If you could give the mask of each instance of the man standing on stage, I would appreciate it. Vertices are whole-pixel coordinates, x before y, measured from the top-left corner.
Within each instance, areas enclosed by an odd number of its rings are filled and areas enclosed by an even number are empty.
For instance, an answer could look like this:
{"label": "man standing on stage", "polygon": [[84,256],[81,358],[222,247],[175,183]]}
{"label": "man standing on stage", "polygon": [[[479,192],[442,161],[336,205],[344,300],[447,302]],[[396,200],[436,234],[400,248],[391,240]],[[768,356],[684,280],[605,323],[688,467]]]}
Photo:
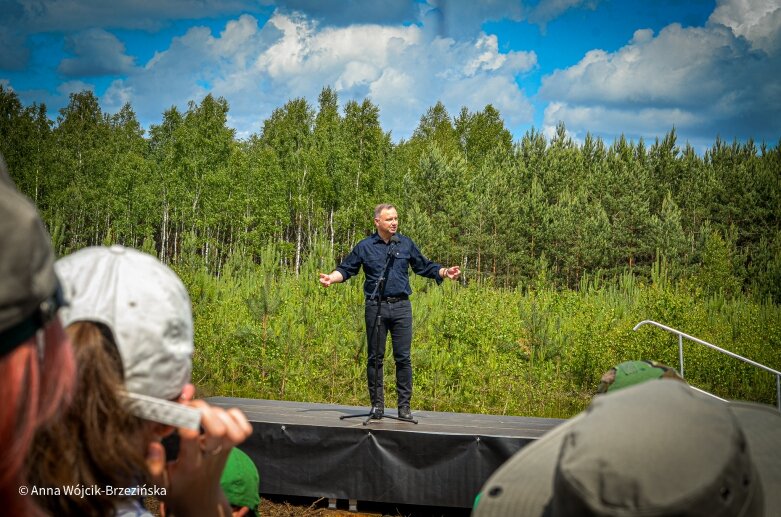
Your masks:
{"label": "man standing on stage", "polygon": [[[399,418],[412,421],[410,406],[412,391],[411,345],[412,337],[412,310],[409,297],[412,293],[409,281],[409,266],[418,275],[435,279],[439,285],[445,277],[455,280],[461,275],[459,265],[446,268],[425,258],[411,239],[398,233],[398,215],[394,205],[382,204],[374,209],[374,223],[378,232],[361,240],[339,266],[330,274],[319,273],[319,281],[325,287],[342,282],[357,274],[362,265],[364,269],[365,317],[368,348],[367,375],[369,392],[372,404],[372,417],[376,419],[382,418],[384,410],[383,365],[385,344],[388,331],[390,330],[395,363]],[[387,262],[386,285],[377,285]],[[376,317],[379,305],[380,317]]]}

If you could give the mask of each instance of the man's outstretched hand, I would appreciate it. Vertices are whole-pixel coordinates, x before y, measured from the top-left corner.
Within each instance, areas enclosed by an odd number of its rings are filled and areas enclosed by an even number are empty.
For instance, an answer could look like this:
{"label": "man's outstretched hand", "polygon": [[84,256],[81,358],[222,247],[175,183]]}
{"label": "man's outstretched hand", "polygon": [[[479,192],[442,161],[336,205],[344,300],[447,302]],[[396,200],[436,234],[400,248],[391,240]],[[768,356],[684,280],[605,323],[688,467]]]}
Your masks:
{"label": "man's outstretched hand", "polygon": [[444,268],[445,270],[445,276],[450,279],[453,280],[457,280],[460,275],[461,271],[459,266],[452,266],[448,268]]}
{"label": "man's outstretched hand", "polygon": [[344,279],[340,271],[336,270],[330,274],[326,274],[322,273],[319,274],[319,280],[320,284],[326,287],[330,286],[332,284],[339,283],[343,281]]}
{"label": "man's outstretched hand", "polygon": [[326,287],[330,286],[333,282],[330,275],[328,274],[320,273],[319,276],[319,281],[322,286]]}

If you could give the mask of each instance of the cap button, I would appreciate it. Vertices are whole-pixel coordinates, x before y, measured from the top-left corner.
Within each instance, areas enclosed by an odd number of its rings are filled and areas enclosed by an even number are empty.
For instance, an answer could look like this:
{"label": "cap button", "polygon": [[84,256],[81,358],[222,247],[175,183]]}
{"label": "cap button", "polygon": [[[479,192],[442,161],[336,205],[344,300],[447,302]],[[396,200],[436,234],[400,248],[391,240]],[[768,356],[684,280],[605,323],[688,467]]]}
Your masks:
{"label": "cap button", "polygon": [[119,254],[124,254],[125,250],[123,246],[116,244],[114,245],[113,245],[109,248],[112,253]]}

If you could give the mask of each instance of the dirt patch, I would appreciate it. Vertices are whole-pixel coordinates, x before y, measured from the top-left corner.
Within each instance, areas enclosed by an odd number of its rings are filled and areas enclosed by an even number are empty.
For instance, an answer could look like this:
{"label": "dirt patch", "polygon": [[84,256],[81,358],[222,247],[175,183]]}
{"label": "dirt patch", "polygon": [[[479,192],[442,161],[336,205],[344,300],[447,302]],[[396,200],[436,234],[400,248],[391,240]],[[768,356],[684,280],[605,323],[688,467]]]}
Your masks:
{"label": "dirt patch", "polygon": [[[338,500],[336,509],[328,509],[328,500],[324,498],[316,499],[275,496],[262,496],[258,514],[263,517],[468,517],[470,513],[468,509],[444,508],[359,502],[358,511],[352,512],[347,510],[347,501]],[[145,499],[144,504],[153,515],[159,517],[159,502],[152,497]]]}

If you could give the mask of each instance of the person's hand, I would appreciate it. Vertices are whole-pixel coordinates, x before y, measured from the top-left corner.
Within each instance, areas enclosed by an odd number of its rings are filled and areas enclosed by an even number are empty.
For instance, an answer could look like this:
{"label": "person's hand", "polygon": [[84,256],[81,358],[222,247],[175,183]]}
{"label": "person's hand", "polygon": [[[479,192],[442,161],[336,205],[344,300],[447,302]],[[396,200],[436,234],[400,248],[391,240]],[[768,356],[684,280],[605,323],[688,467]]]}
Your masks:
{"label": "person's hand", "polygon": [[445,271],[445,276],[450,279],[452,280],[456,280],[460,275],[460,267],[458,266],[451,266],[453,267],[446,268]]}
{"label": "person's hand", "polygon": [[174,515],[203,515],[226,516],[231,514],[231,508],[220,487],[219,481],[231,448],[243,442],[252,432],[252,428],[245,416],[240,410],[233,408],[226,410],[215,406],[211,406],[202,400],[188,402],[189,406],[200,409],[202,413],[201,424],[204,433],[191,429],[179,428],[180,443],[179,454],[175,461],[167,462],[162,444],[154,441],[148,445],[147,462],[151,482],[154,486],[166,489],[166,495],[162,497],[166,510]]}
{"label": "person's hand", "polygon": [[195,387],[192,383],[187,383],[183,388],[179,398],[178,402],[183,404],[193,400],[195,396]]}
{"label": "person's hand", "polygon": [[332,284],[332,280],[330,275],[328,274],[320,273],[319,276],[319,281],[322,286],[327,287],[331,285]]}

